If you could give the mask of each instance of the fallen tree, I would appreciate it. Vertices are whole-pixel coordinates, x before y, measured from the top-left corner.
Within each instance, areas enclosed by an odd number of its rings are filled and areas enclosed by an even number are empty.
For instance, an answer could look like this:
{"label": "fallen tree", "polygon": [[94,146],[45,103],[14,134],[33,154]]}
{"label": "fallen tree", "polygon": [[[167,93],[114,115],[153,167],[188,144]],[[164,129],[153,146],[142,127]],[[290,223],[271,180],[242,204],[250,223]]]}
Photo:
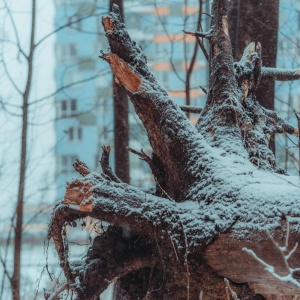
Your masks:
{"label": "fallen tree", "polygon": [[[294,80],[300,78],[300,70],[280,70],[262,67],[261,55],[262,47],[260,43],[251,42],[246,48],[240,62],[233,61],[227,21],[227,0],[215,0],[212,6],[212,26],[209,32],[188,32],[196,37],[207,38],[210,44],[209,65],[209,87],[206,106],[200,112],[198,123],[194,127],[148,69],[146,58],[141,49],[130,37],[119,17],[117,5],[102,21],[110,47],[109,53],[102,53],[102,58],[109,63],[117,83],[125,88],[138,115],[146,129],[153,152],[151,158],[142,152],[129,149],[142,158],[151,168],[156,184],[155,189],[145,191],[122,182],[113,172],[108,163],[110,147],[104,147],[101,161],[102,173],[92,172],[83,162],[77,161],[73,166],[83,177],[67,184],[65,196],[61,203],[55,207],[49,227],[49,236],[54,242],[67,283],[58,289],[58,293],[64,288],[73,290],[79,299],[97,299],[110,283],[118,282],[119,293],[116,299],[203,299],[226,299],[225,285],[228,293],[227,298],[236,297],[229,292],[235,291],[241,299],[275,299],[285,295],[300,295],[300,288],[297,280],[300,264],[300,251],[295,243],[300,240],[300,192],[298,179],[287,176],[283,170],[276,167],[275,158],[269,147],[269,139],[272,134],[284,133],[299,136],[299,131],[279,117],[276,112],[265,109],[256,101],[255,92],[263,76],[277,80]],[[106,222],[110,225],[102,234],[96,237],[90,247],[85,261],[73,263],[68,258],[66,227],[75,220],[89,216]],[[230,284],[224,282],[224,277],[230,280]],[[45,296],[54,299],[54,294]]]}

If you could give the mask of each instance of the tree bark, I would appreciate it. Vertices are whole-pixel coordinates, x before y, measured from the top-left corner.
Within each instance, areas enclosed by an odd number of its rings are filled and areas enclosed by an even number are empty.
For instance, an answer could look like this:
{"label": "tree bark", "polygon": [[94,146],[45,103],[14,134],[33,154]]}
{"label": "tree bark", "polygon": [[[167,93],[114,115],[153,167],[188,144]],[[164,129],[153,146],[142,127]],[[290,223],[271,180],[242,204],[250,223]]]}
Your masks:
{"label": "tree bark", "polygon": [[[246,0],[236,0],[230,1],[229,18],[231,21],[229,27],[230,34],[232,42],[234,59],[237,60],[241,58],[244,48],[252,41],[259,42],[263,42],[265,47],[262,53],[262,61],[264,66],[269,67],[276,67],[277,47],[278,34],[279,12],[279,0],[262,0],[256,1]],[[262,83],[256,90],[255,94],[260,104],[264,107],[268,109],[274,110],[275,82],[270,78],[264,78]],[[270,147],[275,154],[275,143],[274,136],[271,136]]]}
{"label": "tree bark", "polygon": [[[126,92],[122,86],[115,82],[115,78],[113,78],[113,88],[114,110],[114,134],[115,170],[116,174],[123,182],[128,183],[130,182],[129,161],[129,155],[127,149],[129,142],[129,133],[128,110],[128,98]],[[110,10],[112,10],[112,6],[116,3],[119,7],[120,11],[120,16],[123,23],[124,21],[123,0],[110,0]]]}
{"label": "tree bark", "polygon": [[[252,41],[263,43],[264,47],[262,54],[262,61],[264,66],[269,67],[275,67],[276,65],[279,15],[279,0],[261,0],[257,1],[243,0],[230,1],[229,15],[228,16],[230,20],[229,26],[229,30],[233,48],[233,55],[235,60],[239,60],[241,57],[246,46]],[[266,78],[258,88],[256,92],[256,95],[261,105],[268,109],[274,110],[274,99],[275,87],[274,80]]]}

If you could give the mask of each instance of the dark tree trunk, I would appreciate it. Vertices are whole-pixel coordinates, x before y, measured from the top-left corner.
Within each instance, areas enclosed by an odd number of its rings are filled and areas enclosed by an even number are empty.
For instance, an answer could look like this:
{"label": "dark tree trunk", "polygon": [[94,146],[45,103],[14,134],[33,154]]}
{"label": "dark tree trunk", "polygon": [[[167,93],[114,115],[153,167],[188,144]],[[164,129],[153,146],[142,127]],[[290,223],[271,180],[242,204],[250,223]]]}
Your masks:
{"label": "dark tree trunk", "polygon": [[[278,32],[279,12],[279,0],[260,0],[256,1],[250,0],[233,0],[229,2],[229,29],[232,45],[234,61],[237,61],[241,59],[244,50],[249,43],[253,41],[263,43],[262,56],[262,64],[266,67],[275,67],[276,65]],[[269,109],[274,109],[274,80],[270,79],[264,79],[262,83],[256,90],[256,95],[261,105]]]}
{"label": "dark tree trunk", "polygon": [[[240,59],[246,46],[253,41],[263,43],[262,58],[263,66],[270,67],[276,67],[277,45],[279,14],[279,0],[260,0],[256,1],[250,0],[234,0],[229,2],[229,17],[230,21],[229,26],[229,30],[232,43],[233,55],[236,61]],[[268,109],[274,110],[275,82],[271,79],[264,79],[261,85],[257,89],[255,93],[257,99],[262,106]],[[273,135],[270,142],[273,151],[275,154],[275,143]]]}
{"label": "dark tree trunk", "polygon": [[[128,110],[128,98],[126,92],[123,87],[116,83],[114,76],[113,81],[113,89],[114,111],[114,129],[115,171],[117,176],[124,182],[128,183],[130,182],[129,163],[129,155],[127,149],[129,145],[129,133]],[[120,14],[122,22],[124,22],[123,1],[121,0],[110,0],[110,11],[114,3],[120,7]]]}

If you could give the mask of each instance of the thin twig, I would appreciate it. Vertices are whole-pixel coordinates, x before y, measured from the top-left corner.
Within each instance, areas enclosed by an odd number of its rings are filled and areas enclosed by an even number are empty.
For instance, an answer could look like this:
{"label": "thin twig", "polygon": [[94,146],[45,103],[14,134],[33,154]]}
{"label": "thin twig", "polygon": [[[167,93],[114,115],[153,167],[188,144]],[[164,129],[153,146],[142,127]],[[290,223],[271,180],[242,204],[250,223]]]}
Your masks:
{"label": "thin twig", "polygon": [[174,243],[170,235],[168,234],[170,238],[171,243],[176,257],[177,262],[179,262],[179,257],[178,259],[177,251],[176,251]]}
{"label": "thin twig", "polygon": [[199,86],[202,91],[207,95],[208,93],[206,89],[204,87],[200,86]]}
{"label": "thin twig", "polygon": [[228,279],[224,278],[224,281],[226,285],[225,289],[226,291],[227,299],[230,299],[230,296],[228,294],[230,291],[231,297],[235,300],[239,300],[239,298],[238,298],[236,293],[232,290]]}
{"label": "thin twig", "polygon": [[68,285],[66,282],[62,284],[57,288],[59,289],[56,289],[52,294],[51,293],[47,299],[48,300],[53,300],[57,299],[57,296],[64,290],[65,290]]}
{"label": "thin twig", "polygon": [[[283,276],[280,275],[275,272],[274,266],[270,265],[260,258],[257,255],[254,251],[245,247],[241,249],[250,255],[258,262],[263,266],[264,266],[266,271],[279,280],[284,282],[288,282],[293,284],[298,287],[300,287],[300,284],[298,280],[297,280],[293,277],[293,273],[300,270],[300,268],[293,268],[289,266],[289,262],[288,261],[293,254],[294,254],[297,249],[298,245],[298,243],[295,244],[292,250],[288,251],[288,245],[290,230],[289,225],[287,225],[287,227],[286,238],[284,247],[280,247],[279,245],[274,239],[267,228],[266,227],[266,231],[267,235],[273,244],[275,248],[279,251],[282,257],[283,261],[288,273],[287,275]],[[287,222],[288,224],[288,219]]]}
{"label": "thin twig", "polygon": [[180,108],[182,111],[192,113],[200,114],[202,112],[202,108],[201,107],[189,106],[185,105],[181,105]]}
{"label": "thin twig", "polygon": [[197,39],[198,44],[200,47],[207,61],[209,61],[209,56],[207,51],[203,43],[200,39],[199,36],[196,36],[196,41]]}
{"label": "thin twig", "polygon": [[12,278],[9,274],[7,269],[6,264],[1,255],[0,254],[0,259],[2,266],[3,266],[5,275],[6,275],[12,285]]}
{"label": "thin twig", "polygon": [[190,31],[187,31],[183,30],[184,33],[187,34],[194,36],[197,36],[198,37],[210,39],[211,35],[211,31],[206,32],[192,31],[194,32]]}

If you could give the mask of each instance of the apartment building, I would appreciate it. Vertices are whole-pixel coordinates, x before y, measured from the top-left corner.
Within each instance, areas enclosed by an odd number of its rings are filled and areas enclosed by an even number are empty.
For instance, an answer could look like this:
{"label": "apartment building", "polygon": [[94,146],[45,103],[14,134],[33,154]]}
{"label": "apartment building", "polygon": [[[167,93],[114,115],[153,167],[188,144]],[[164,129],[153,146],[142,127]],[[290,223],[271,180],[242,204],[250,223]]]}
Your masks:
{"label": "apartment building", "polygon": [[[113,105],[111,84],[112,76],[108,65],[98,58],[100,50],[107,50],[107,44],[101,24],[101,16],[108,11],[108,1],[56,0],[56,16],[55,21],[57,28],[69,21],[71,26],[57,32],[55,50],[57,63],[55,77],[57,87],[60,91],[55,97],[56,113],[55,129],[57,140],[55,152],[56,158],[56,169],[57,199],[62,198],[66,182],[78,176],[71,165],[77,156],[92,169],[98,169],[102,145],[113,145]],[[128,1],[124,0],[125,23],[131,35],[143,48],[148,58],[149,66],[160,81],[179,105],[185,104],[185,89],[186,75],[195,47],[195,39],[191,36],[183,34],[183,29],[193,30],[197,27],[198,13],[198,1],[193,0],[187,1],[187,6],[181,1],[168,1],[142,0]],[[190,105],[204,106],[205,96],[198,85],[206,86],[207,81],[206,60],[198,48],[197,57],[190,80]],[[146,133],[132,107],[129,108],[130,137],[130,147],[152,153],[147,140]],[[148,166],[135,155],[130,154],[130,175],[132,184],[145,187],[153,184],[151,175]],[[196,116],[191,115],[191,121],[196,122]],[[111,164],[114,164],[112,151]]]}
{"label": "apartment building", "polygon": [[[279,10],[280,11],[279,24],[277,58],[277,67],[280,68],[292,69],[299,68],[300,54],[300,2],[291,0],[281,0]],[[275,107],[277,112],[296,127],[298,127],[297,120],[293,111],[300,113],[300,81],[276,82]],[[279,135],[276,140],[276,148],[278,164],[281,167],[285,168],[289,173],[294,175],[298,173],[299,165],[299,152],[297,147],[298,139],[290,135],[289,136]]]}

